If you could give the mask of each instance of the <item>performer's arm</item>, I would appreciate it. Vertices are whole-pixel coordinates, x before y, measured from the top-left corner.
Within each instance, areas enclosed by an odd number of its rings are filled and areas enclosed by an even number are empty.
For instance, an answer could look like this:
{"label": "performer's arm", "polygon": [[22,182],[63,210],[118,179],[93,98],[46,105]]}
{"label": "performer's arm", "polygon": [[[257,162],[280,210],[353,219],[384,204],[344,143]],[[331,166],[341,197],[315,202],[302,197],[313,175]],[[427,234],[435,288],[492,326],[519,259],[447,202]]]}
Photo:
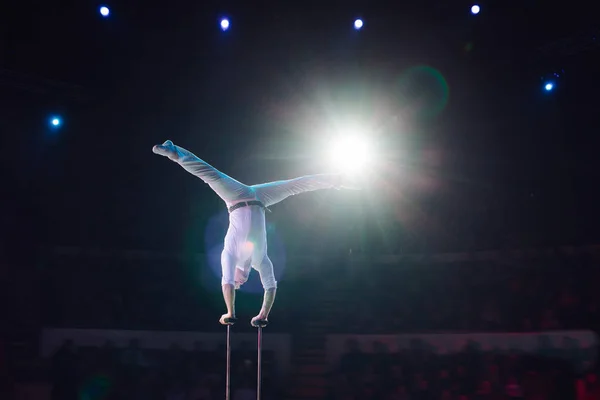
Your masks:
{"label": "performer's arm", "polygon": [[267,321],[269,314],[274,303],[277,288],[273,287],[271,288],[266,288],[264,292],[263,304],[259,313],[256,317],[252,318],[251,323],[254,326],[258,326],[255,321]]}
{"label": "performer's arm", "polygon": [[263,260],[257,269],[259,273],[262,285],[263,285],[264,291],[263,303],[260,311],[258,315],[252,319],[252,321],[261,320],[267,320],[275,300],[277,287],[277,282],[275,279],[274,271],[272,262],[268,256],[265,256]]}
{"label": "performer's arm", "polygon": [[276,288],[269,288],[264,291],[264,294],[262,307],[259,315],[265,319],[265,321],[268,317],[273,306],[276,295]]}
{"label": "performer's arm", "polygon": [[227,317],[231,317],[235,318],[236,313],[235,312],[235,289],[234,285],[230,284],[222,284],[222,289],[224,300],[226,304],[227,312]]}

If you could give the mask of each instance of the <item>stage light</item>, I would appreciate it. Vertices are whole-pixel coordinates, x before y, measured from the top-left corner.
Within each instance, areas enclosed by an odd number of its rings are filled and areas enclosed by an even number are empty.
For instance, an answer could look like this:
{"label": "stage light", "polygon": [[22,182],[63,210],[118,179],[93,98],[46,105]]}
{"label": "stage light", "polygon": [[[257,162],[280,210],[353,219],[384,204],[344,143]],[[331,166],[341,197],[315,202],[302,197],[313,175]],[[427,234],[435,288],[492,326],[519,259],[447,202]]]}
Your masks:
{"label": "stage light", "polygon": [[101,6],[99,10],[101,15],[104,17],[108,17],[110,14],[110,9],[106,6]]}
{"label": "stage light", "polygon": [[50,121],[49,121],[52,128],[59,128],[62,124],[62,120],[61,118],[57,116],[54,116],[50,118]]}
{"label": "stage light", "polygon": [[228,19],[227,18],[223,18],[220,22],[220,26],[223,31],[225,31],[229,29],[230,25],[230,23]]}
{"label": "stage light", "polygon": [[471,12],[473,15],[477,15],[480,11],[480,6],[478,5],[473,5],[471,8]]}
{"label": "stage light", "polygon": [[358,135],[345,135],[337,138],[332,142],[331,146],[330,155],[333,166],[340,171],[347,173],[356,173],[365,168],[368,163],[369,157],[369,147],[367,141]]}
{"label": "stage light", "polygon": [[356,19],[354,22],[354,27],[356,30],[360,30],[363,26],[363,21],[360,19]]}
{"label": "stage light", "polygon": [[543,74],[540,78],[541,84],[542,89],[546,92],[552,92],[556,90],[560,84],[561,80],[565,73],[564,69],[557,69],[557,70]]}

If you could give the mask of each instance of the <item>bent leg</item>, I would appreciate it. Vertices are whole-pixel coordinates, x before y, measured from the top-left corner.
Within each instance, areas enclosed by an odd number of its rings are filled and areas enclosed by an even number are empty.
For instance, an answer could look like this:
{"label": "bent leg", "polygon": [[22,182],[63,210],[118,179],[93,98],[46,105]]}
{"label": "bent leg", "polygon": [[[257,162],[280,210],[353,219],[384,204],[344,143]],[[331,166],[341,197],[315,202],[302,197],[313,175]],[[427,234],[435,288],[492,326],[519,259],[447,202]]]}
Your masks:
{"label": "bent leg", "polygon": [[342,183],[342,177],[338,174],[319,174],[315,175],[310,175],[288,180],[279,181],[250,186],[255,192],[257,198],[267,207],[277,203],[285,199],[290,196],[302,193],[307,192],[325,189],[340,188]]}
{"label": "bent leg", "polygon": [[247,186],[225,174],[187,150],[179,146],[175,145],[170,141],[166,141],[163,145],[156,145],[153,150],[156,153],[167,157],[181,166],[188,172],[202,180],[211,187],[220,198],[229,203],[253,197],[251,189]]}

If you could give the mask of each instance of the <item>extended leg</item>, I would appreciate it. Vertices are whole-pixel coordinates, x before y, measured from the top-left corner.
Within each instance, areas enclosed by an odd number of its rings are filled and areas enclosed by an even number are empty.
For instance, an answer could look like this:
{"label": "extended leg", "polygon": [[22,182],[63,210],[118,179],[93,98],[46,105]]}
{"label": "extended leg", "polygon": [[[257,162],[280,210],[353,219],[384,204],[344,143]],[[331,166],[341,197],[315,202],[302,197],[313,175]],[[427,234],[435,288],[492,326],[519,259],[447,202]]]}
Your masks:
{"label": "extended leg", "polygon": [[250,186],[255,192],[257,198],[267,207],[280,202],[290,196],[312,191],[325,189],[338,188],[342,188],[342,176],[338,174],[320,174],[316,175],[310,175],[288,180],[279,181]]}
{"label": "extended leg", "polygon": [[154,146],[153,151],[154,153],[165,156],[182,166],[188,172],[201,179],[212,188],[219,197],[228,203],[240,200],[249,199],[253,198],[252,190],[247,186],[241,183],[215,168],[189,151],[179,146],[174,145],[171,141],[168,140],[161,145]]}

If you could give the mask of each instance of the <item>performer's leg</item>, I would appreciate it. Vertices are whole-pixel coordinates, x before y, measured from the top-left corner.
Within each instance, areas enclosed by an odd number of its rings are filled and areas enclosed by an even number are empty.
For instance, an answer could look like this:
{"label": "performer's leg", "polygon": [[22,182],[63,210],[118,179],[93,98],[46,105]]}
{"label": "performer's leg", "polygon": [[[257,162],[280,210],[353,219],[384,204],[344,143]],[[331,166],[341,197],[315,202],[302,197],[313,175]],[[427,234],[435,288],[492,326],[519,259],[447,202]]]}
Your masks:
{"label": "performer's leg", "polygon": [[253,198],[252,192],[250,188],[218,170],[189,151],[179,146],[174,145],[169,139],[161,145],[154,146],[153,151],[154,153],[165,156],[182,166],[188,172],[201,179],[206,183],[226,202],[233,202],[239,200]]}
{"label": "performer's leg", "polygon": [[268,255],[265,255],[262,261],[258,266],[257,270],[259,273],[261,281],[263,285],[264,291],[263,303],[259,314],[251,320],[251,325],[256,326],[254,321],[267,321],[271,310],[275,300],[277,288],[277,283],[275,279],[273,265]]}
{"label": "performer's leg", "polygon": [[226,325],[225,320],[227,318],[235,318],[235,292],[234,279],[236,264],[236,259],[226,247],[222,253],[221,257],[222,271],[222,290],[227,312],[220,319],[220,323]]}
{"label": "performer's leg", "polygon": [[257,198],[267,207],[283,200],[290,196],[306,192],[324,189],[337,188],[343,187],[342,176],[338,174],[320,174],[305,176],[293,179],[273,182],[250,186],[255,192]]}

